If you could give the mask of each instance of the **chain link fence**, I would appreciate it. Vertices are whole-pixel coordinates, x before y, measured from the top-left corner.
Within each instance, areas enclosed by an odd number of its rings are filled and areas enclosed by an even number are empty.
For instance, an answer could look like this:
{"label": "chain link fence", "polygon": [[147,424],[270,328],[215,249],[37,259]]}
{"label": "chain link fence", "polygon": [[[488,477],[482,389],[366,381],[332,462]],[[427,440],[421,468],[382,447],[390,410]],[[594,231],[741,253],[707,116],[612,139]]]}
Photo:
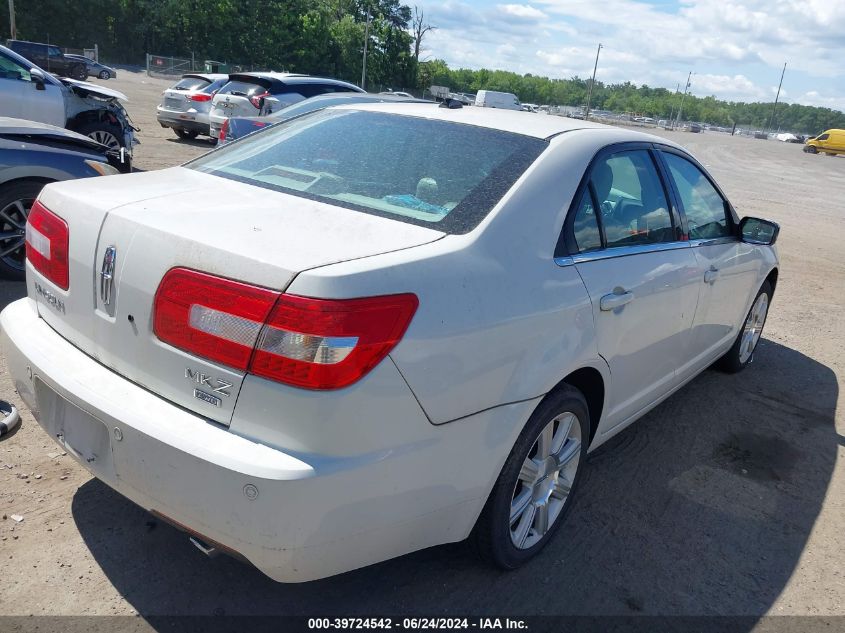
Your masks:
{"label": "chain link fence", "polygon": [[256,71],[264,69],[248,64],[239,64],[222,61],[191,58],[183,58],[151,54],[147,53],[146,58],[146,71],[148,76],[168,79],[178,77],[184,74],[193,72],[204,73],[228,73]]}

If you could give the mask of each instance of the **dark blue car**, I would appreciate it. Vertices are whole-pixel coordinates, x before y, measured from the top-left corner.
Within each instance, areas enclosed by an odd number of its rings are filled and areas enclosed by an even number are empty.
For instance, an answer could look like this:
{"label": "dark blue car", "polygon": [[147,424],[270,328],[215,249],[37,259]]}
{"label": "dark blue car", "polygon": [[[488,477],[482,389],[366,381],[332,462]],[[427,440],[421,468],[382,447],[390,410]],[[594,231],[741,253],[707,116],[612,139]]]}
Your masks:
{"label": "dark blue car", "polygon": [[49,182],[118,173],[123,169],[120,154],[89,138],[66,129],[36,122],[0,116],[0,276],[21,281],[24,277],[25,247],[25,225],[30,210],[42,187]]}

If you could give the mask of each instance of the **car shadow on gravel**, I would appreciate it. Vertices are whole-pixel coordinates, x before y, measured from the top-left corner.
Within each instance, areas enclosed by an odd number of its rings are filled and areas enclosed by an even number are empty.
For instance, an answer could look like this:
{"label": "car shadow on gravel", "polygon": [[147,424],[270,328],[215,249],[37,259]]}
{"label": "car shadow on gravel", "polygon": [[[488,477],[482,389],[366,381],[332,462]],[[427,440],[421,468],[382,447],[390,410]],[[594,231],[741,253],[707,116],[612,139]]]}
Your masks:
{"label": "car shadow on gravel", "polygon": [[159,521],[95,479],[76,492],[71,511],[84,540],[112,584],[152,627],[159,627],[157,615],[263,615],[494,614],[735,615],[758,616],[766,613],[792,576],[823,503],[841,440],[833,425],[839,391],[834,373],[827,367],[792,349],[763,339],[752,367],[734,377],[708,370],[636,424],[594,452],[567,521],[543,553],[521,569],[505,574],[477,561],[466,543],[433,548],[333,578],[297,585],[275,584],[252,567],[225,556],[208,560],[189,544],[186,535]]}
{"label": "car shadow on gravel", "polygon": [[166,139],[168,142],[191,146],[207,150],[213,149],[216,145],[215,141],[209,137],[204,136],[193,139],[170,138]]}

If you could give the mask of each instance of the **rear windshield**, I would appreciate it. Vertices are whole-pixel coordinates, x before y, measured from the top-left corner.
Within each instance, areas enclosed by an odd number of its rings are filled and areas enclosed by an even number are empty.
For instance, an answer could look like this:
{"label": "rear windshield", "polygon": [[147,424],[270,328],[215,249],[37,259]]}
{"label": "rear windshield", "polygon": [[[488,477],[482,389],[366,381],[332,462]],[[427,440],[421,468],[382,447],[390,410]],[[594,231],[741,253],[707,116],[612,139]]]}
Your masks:
{"label": "rear windshield", "polygon": [[188,163],[187,167],[209,174],[408,223],[431,227],[449,233],[464,233],[473,230],[548,145],[546,141],[522,135],[468,125],[378,112],[333,109],[312,113],[273,127]]}
{"label": "rear windshield", "polygon": [[228,79],[218,79],[202,88],[202,92],[210,94],[218,91],[227,83]]}
{"label": "rear windshield", "polygon": [[266,88],[259,84],[240,81],[228,81],[219,91],[220,94],[230,94],[234,96],[252,96],[258,94],[262,94],[266,92]]}
{"label": "rear windshield", "polygon": [[189,91],[194,91],[202,89],[208,86],[211,82],[205,79],[196,77],[185,77],[175,84],[171,89]]}

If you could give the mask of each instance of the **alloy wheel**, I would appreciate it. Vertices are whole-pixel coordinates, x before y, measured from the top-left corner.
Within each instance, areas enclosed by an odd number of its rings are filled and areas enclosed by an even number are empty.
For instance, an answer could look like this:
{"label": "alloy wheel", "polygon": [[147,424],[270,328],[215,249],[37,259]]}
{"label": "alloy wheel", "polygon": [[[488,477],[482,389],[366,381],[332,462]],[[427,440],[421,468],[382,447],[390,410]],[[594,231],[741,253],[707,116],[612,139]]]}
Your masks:
{"label": "alloy wheel", "polygon": [[582,438],[580,421],[574,413],[564,412],[553,418],[542,430],[536,439],[521,468],[513,492],[510,510],[510,534],[513,545],[518,549],[528,549],[538,543],[554,524],[560,515],[568,498],[580,464]]}
{"label": "alloy wheel", "polygon": [[96,130],[88,133],[88,137],[106,146],[110,149],[120,149],[120,144],[116,136],[110,132],[103,130]]}
{"label": "alloy wheel", "polygon": [[743,327],[743,331],[739,351],[739,357],[740,363],[746,363],[753,353],[760,338],[766,318],[769,304],[769,299],[767,294],[763,292],[757,298],[749,314]]}
{"label": "alloy wheel", "polygon": [[0,259],[8,266],[16,270],[24,271],[25,253],[25,228],[27,219],[35,200],[34,198],[25,198],[12,201],[0,210]]}

